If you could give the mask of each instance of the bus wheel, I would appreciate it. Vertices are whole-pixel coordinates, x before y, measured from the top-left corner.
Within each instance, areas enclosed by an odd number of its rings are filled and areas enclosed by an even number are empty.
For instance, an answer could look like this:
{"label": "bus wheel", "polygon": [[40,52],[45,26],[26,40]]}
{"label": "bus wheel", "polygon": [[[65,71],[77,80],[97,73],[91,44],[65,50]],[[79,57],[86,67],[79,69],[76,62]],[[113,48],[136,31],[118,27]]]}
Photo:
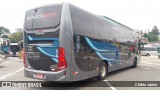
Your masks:
{"label": "bus wheel", "polygon": [[133,66],[133,68],[137,67],[137,58],[135,58],[133,64],[132,68]]}
{"label": "bus wheel", "polygon": [[98,80],[104,80],[106,78],[107,74],[107,66],[105,62],[101,62],[99,66],[99,73]]}
{"label": "bus wheel", "polygon": [[146,56],[150,56],[149,52],[148,54],[147,52]]}

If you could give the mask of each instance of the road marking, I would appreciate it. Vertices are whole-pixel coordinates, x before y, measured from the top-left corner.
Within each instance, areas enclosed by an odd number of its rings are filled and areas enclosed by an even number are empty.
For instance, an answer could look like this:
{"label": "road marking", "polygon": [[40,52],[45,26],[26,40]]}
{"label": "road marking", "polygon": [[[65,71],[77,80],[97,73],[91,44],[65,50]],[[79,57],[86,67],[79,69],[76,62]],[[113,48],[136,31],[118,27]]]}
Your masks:
{"label": "road marking", "polygon": [[2,77],[0,77],[0,81],[1,81],[13,75],[14,75],[19,72],[23,70],[25,68],[23,67],[19,69],[14,72],[6,74],[7,75],[2,75]]}
{"label": "road marking", "polygon": [[140,63],[147,64],[156,65],[160,65],[158,62],[158,64],[156,63],[152,63],[146,62],[142,62]]}
{"label": "road marking", "polygon": [[108,81],[107,79],[103,80],[104,81],[105,81],[112,90],[116,90],[116,88],[111,85]]}

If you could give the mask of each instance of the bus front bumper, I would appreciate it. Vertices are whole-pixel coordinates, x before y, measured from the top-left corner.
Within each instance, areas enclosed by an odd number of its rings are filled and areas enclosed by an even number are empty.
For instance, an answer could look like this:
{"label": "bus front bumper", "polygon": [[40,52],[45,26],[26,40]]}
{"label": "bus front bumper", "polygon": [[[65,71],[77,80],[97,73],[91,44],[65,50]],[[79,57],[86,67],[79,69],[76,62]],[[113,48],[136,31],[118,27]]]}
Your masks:
{"label": "bus front bumper", "polygon": [[[26,77],[38,79],[42,80],[51,81],[65,81],[66,77],[64,74],[66,73],[65,70],[63,70],[56,72],[45,71],[35,70],[25,68],[24,70],[24,74]],[[40,74],[44,76],[40,78],[41,77],[36,77],[36,74]]]}

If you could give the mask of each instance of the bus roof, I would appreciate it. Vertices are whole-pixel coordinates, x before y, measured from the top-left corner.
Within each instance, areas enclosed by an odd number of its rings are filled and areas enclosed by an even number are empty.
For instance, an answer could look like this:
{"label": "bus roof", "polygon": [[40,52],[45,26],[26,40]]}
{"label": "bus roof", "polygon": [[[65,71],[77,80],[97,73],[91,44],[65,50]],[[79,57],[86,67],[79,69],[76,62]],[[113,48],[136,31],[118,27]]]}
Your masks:
{"label": "bus roof", "polygon": [[130,30],[134,30],[133,29],[125,25],[114,20],[110,18],[105,16],[100,16],[103,17],[112,21],[115,23],[120,25]]}

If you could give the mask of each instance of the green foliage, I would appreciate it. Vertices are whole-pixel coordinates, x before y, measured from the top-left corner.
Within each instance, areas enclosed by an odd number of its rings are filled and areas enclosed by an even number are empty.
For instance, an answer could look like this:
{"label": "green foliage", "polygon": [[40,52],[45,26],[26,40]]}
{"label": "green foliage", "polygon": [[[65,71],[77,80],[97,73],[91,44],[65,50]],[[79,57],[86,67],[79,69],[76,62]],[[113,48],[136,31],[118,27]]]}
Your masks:
{"label": "green foliage", "polygon": [[158,41],[158,39],[157,35],[154,34],[156,33],[150,32],[148,34],[148,40],[151,42]]}
{"label": "green foliage", "polygon": [[4,27],[0,26],[0,36],[7,35],[5,34],[10,34],[10,30]]}
{"label": "green foliage", "polygon": [[152,31],[147,34],[146,32],[143,36],[143,37],[148,38],[149,43],[150,42],[153,42],[158,41],[158,36],[156,35],[159,35],[159,32],[157,27],[155,25],[152,30]]}
{"label": "green foliage", "polygon": [[146,32],[143,36],[143,37],[148,38],[148,34]]}
{"label": "green foliage", "polygon": [[3,35],[2,38],[8,38],[8,35]]}
{"label": "green foliage", "polygon": [[155,26],[154,26],[151,32],[156,35],[159,35],[159,32],[157,27]]}
{"label": "green foliage", "polygon": [[18,31],[16,28],[16,32],[11,34],[9,37],[9,38],[12,44],[13,43],[17,43],[22,40],[23,40],[23,31],[22,33],[23,30],[22,29],[18,29]]}

